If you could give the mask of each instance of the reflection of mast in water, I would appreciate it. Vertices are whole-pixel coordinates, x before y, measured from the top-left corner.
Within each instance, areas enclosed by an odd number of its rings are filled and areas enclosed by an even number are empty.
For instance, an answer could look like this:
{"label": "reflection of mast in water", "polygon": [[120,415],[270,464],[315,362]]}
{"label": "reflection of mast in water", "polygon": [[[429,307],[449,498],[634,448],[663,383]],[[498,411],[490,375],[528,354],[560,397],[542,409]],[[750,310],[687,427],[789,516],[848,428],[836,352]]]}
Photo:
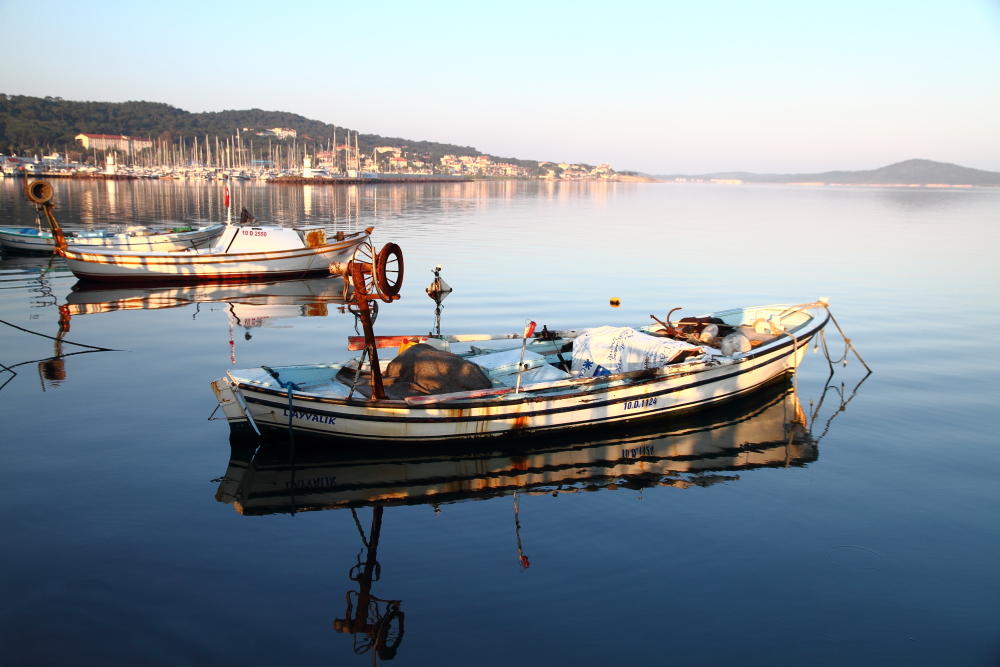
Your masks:
{"label": "reflection of mast in water", "polygon": [[[235,352],[235,345],[233,332],[234,324],[234,319],[237,326],[239,323],[239,319],[236,315],[233,308],[233,304],[229,302],[228,306],[229,336],[230,358],[231,363],[235,365],[236,361]],[[249,339],[249,331],[248,334],[248,341]]]}
{"label": "reflection of mast in water", "polygon": [[63,339],[70,330],[70,323],[71,317],[67,306],[62,304],[59,308],[59,328],[54,343],[53,357],[38,362],[38,369],[42,390],[46,391],[46,381],[53,387],[57,387],[66,379],[66,375],[63,346]]}
{"label": "reflection of mast in water", "polygon": [[[47,380],[53,388],[59,386],[66,378],[65,363],[62,357],[64,353],[62,344],[65,334],[70,331],[70,315],[66,306],[59,306],[59,327],[54,345],[54,357],[37,363],[42,390],[45,391]],[[28,290],[40,296],[31,296],[31,307],[46,307],[56,305],[57,299],[53,293],[47,274],[51,271],[55,254],[46,268],[42,268],[37,279],[38,287],[34,287]]]}
{"label": "reflection of mast in water", "polygon": [[[11,375],[0,385],[0,391],[15,378],[18,374],[14,369],[21,366],[32,364],[37,364],[43,392],[46,388],[45,382],[49,381],[49,386],[58,386],[66,379],[65,358],[71,356],[103,351],[117,351],[107,348],[83,344],[65,340],[65,335],[70,329],[71,312],[67,306],[60,306],[59,330],[55,337],[44,334],[21,327],[0,319],[0,324],[6,325],[32,335],[40,336],[54,341],[54,356],[46,359],[26,361],[8,366],[0,363],[0,370]],[[63,351],[64,344],[87,348],[82,351],[67,353]]]}
{"label": "reflection of mast in water", "polygon": [[515,491],[513,495],[514,503],[515,529],[519,564],[524,570],[531,566],[528,558],[523,552],[520,534],[519,509],[519,499],[518,492]]}
{"label": "reflection of mast in water", "polygon": [[51,284],[48,278],[48,274],[53,271],[53,263],[56,255],[51,258],[47,266],[39,269],[39,274],[36,280],[39,286],[28,288],[29,294],[34,293],[29,298],[31,308],[55,306],[57,302],[57,297],[53,294]]}
{"label": "reflection of mast in water", "polygon": [[[354,652],[361,655],[371,650],[373,666],[377,659],[390,660],[394,658],[404,635],[404,613],[399,609],[401,600],[384,600],[371,595],[372,582],[380,580],[381,567],[377,560],[377,552],[384,507],[376,506],[373,511],[370,539],[366,539],[356,512],[351,510],[364,547],[358,555],[357,564],[350,569],[349,578],[359,584],[359,591],[349,591],[346,596],[347,604],[345,618],[334,620],[333,627],[336,632],[353,634],[354,638]],[[366,561],[361,561],[361,555],[367,549]]]}

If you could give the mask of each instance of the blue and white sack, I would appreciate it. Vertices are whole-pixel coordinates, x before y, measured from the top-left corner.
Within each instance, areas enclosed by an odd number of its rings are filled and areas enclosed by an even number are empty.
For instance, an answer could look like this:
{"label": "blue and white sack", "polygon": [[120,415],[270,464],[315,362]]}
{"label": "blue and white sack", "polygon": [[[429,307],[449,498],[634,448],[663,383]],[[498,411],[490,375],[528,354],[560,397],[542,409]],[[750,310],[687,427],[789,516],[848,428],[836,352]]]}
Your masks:
{"label": "blue and white sack", "polygon": [[628,327],[603,326],[589,331],[574,339],[573,347],[572,374],[577,377],[593,377],[666,366],[685,351],[704,353],[703,348],[685,342],[649,335]]}

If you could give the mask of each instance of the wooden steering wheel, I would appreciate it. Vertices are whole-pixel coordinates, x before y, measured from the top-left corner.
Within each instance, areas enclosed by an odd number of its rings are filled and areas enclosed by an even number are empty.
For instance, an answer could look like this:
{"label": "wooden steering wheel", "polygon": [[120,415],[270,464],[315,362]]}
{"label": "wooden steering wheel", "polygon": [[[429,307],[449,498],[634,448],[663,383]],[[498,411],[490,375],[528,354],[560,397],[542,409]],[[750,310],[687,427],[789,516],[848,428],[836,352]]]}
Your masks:
{"label": "wooden steering wheel", "polygon": [[377,261],[377,255],[370,241],[366,240],[357,246],[349,262],[346,274],[354,283],[359,273],[362,278],[363,285],[354,284],[355,291],[362,289],[367,296],[378,296],[375,278],[375,265]]}
{"label": "wooden steering wheel", "polygon": [[[396,243],[388,243],[377,253],[367,239],[357,247],[348,265],[347,275],[356,283],[355,278],[360,278],[363,283],[361,287],[367,297],[376,297],[387,303],[397,299],[402,285],[404,270],[404,262],[401,249]],[[359,285],[355,284],[353,288],[358,289]]]}

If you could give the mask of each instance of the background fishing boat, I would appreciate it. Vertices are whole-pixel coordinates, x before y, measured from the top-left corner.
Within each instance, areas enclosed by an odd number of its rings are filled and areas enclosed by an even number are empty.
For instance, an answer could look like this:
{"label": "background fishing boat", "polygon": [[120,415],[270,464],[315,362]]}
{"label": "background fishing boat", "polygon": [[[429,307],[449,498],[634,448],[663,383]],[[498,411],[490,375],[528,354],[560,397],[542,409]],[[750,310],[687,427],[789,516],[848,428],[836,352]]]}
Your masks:
{"label": "background fishing boat", "polygon": [[343,272],[337,268],[349,259],[356,247],[369,237],[372,228],[341,237],[328,244],[324,229],[320,226],[290,228],[274,226],[247,226],[229,225],[212,246],[175,252],[123,252],[111,250],[82,250],[78,248],[68,248],[60,252],[72,272],[80,279],[104,282],[186,282],[267,280],[301,278]]}
{"label": "background fishing boat", "polygon": [[36,210],[45,216],[54,236],[58,254],[64,258],[68,267],[78,278],[106,282],[192,282],[274,280],[343,273],[346,262],[353,255],[356,248],[367,240],[373,228],[349,234],[337,231],[332,242],[328,242],[325,227],[318,225],[288,227],[259,225],[244,207],[238,224],[227,224],[213,245],[176,251],[118,251],[111,249],[84,250],[69,247],[66,237],[53,213],[53,187],[45,181],[35,181],[25,188],[26,195],[36,206]]}
{"label": "background fishing boat", "polygon": [[[130,226],[121,231],[115,230],[63,230],[67,243],[70,247],[104,248],[120,251],[176,251],[206,246],[221,235],[225,227],[222,223],[203,227],[180,227],[159,231],[143,226]],[[20,252],[51,253],[56,250],[56,242],[51,231],[27,227],[21,228],[5,227],[0,229],[0,245]]]}

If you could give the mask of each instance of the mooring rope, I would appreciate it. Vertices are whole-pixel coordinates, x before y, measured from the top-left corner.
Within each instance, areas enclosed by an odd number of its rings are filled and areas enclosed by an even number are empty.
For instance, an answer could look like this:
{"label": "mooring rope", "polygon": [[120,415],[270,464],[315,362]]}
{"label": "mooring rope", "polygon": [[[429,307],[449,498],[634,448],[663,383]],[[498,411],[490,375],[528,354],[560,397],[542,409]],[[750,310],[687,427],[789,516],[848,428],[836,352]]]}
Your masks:
{"label": "mooring rope", "polygon": [[107,348],[77,343],[61,339],[27,329],[0,319],[0,323],[7,325],[24,332],[42,337],[62,343],[88,348],[99,351],[122,351],[115,349]]}
{"label": "mooring rope", "polygon": [[292,503],[292,515],[295,515],[295,501],[294,497],[295,481],[295,474],[294,459],[295,447],[293,423],[294,410],[293,405],[293,390],[301,390],[299,386],[293,381],[286,382],[281,380],[278,372],[267,366],[260,366],[264,370],[274,378],[282,388],[286,389],[288,396],[288,426],[290,445],[290,461],[292,469],[292,477],[290,486]]}
{"label": "mooring rope", "polygon": [[48,361],[62,359],[70,356],[94,353],[100,351],[120,351],[118,350],[107,350],[100,348],[93,350],[87,350],[71,353],[59,355],[42,359],[38,359],[15,364],[10,367],[0,364],[4,371],[11,373],[11,375],[0,387],[0,391],[19,374],[13,369],[24,365]]}
{"label": "mooring rope", "polygon": [[358,516],[354,508],[351,508],[351,512],[365,548],[369,548],[369,544],[366,538],[363,528],[361,524]]}

